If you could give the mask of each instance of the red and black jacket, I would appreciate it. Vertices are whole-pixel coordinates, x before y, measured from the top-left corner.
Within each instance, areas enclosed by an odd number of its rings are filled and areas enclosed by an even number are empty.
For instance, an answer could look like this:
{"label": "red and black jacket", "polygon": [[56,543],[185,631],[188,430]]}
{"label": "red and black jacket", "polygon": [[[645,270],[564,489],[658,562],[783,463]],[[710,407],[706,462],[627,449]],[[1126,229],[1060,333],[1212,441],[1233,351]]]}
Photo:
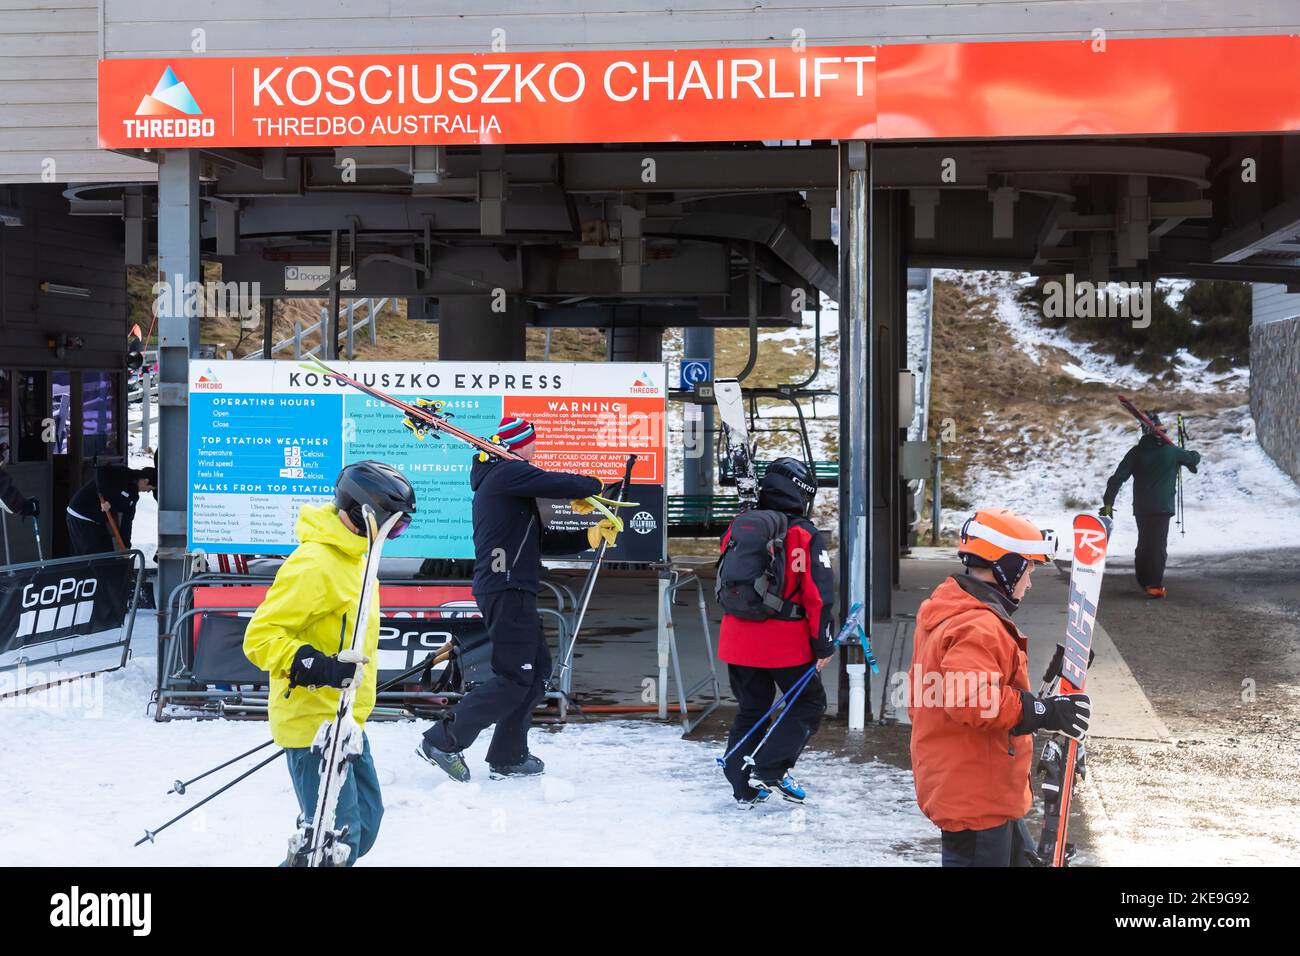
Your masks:
{"label": "red and black jacket", "polygon": [[[831,560],[821,533],[806,518],[791,515],[785,541],[786,566],[783,596],[804,609],[804,616],[798,620],[771,619],[759,621],[739,619],[729,614],[724,615],[719,638],[719,658],[726,663],[744,666],[773,668],[795,666],[832,654],[834,634],[833,609],[835,594]],[[725,552],[730,536],[729,532],[721,540],[721,550]]]}

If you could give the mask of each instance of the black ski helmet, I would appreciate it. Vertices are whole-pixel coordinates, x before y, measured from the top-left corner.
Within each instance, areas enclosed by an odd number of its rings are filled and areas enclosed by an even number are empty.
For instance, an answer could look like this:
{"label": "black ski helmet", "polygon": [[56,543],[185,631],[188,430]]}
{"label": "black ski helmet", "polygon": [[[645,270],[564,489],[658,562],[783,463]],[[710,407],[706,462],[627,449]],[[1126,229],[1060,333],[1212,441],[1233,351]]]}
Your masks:
{"label": "black ski helmet", "polygon": [[791,457],[781,457],[770,463],[759,483],[759,499],[761,507],[808,516],[817,490],[816,475],[805,462]]}
{"label": "black ski helmet", "polygon": [[345,466],[337,478],[334,502],[339,511],[346,514],[354,526],[364,536],[366,525],[362,507],[367,505],[373,510],[377,522],[381,527],[394,513],[403,513],[406,517],[395,524],[387,537],[394,538],[403,533],[410,522],[410,517],[416,510],[415,492],[409,481],[393,466],[378,461],[366,460]]}

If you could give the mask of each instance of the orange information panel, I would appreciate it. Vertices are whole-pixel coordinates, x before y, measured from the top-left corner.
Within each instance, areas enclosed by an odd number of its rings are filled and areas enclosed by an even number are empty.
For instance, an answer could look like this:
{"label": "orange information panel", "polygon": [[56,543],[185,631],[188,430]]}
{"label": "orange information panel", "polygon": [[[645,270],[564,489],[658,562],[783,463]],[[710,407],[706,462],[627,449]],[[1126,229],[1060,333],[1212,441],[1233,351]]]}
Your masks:
{"label": "orange information panel", "polygon": [[624,474],[626,459],[631,454],[637,455],[632,477],[635,483],[665,484],[663,436],[665,408],[663,398],[541,398],[533,396],[506,396],[503,412],[533,421],[539,432],[536,464],[545,469],[593,475],[608,483],[620,480]]}

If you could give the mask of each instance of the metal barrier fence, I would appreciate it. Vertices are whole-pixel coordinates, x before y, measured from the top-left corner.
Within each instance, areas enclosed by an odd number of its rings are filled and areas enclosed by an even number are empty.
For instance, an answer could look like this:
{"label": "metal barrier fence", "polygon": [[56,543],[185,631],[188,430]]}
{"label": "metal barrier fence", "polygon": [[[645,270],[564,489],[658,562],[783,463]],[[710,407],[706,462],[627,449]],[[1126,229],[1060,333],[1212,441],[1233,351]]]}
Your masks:
{"label": "metal barrier fence", "polygon": [[[119,669],[127,664],[145,571],[144,553],[133,550],[29,562],[0,568],[0,594],[4,599],[0,615],[14,630],[8,651],[0,640],[3,656],[15,655],[14,661],[0,664],[0,672],[25,669],[121,648],[121,655],[113,665],[61,677],[56,681],[16,689],[19,694],[69,680]],[[111,628],[101,612],[108,594],[100,595],[101,577],[93,573],[94,566],[129,561],[130,589],[122,597],[122,618]],[[81,638],[94,638],[115,628],[118,632],[115,638],[82,642]],[[43,633],[52,635],[42,641],[29,638]],[[18,598],[13,603],[7,599],[19,588]],[[114,621],[118,617],[112,604],[108,609]]]}

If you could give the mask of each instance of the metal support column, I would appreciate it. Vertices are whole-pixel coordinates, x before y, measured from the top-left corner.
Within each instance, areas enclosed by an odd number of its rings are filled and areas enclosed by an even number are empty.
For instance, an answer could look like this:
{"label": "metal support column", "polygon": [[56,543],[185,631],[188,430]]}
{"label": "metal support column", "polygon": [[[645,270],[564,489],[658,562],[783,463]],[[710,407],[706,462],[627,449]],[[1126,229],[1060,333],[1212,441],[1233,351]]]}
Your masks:
{"label": "metal support column", "polygon": [[328,316],[323,328],[325,338],[321,350],[328,361],[336,361],[339,357],[339,316],[340,304],[338,275],[340,270],[340,238],[338,229],[330,232],[330,284],[328,300]]}
{"label": "metal support column", "polygon": [[262,297],[263,330],[262,359],[267,360],[273,359],[274,336],[273,327],[276,299],[269,297]]}
{"label": "metal support column", "polygon": [[[159,375],[158,393],[159,415],[158,444],[158,610],[161,634],[167,597],[184,578],[189,490],[187,463],[188,447],[187,411],[189,359],[197,353],[201,335],[198,316],[186,317],[181,295],[159,296],[158,335]],[[199,155],[197,150],[171,149],[160,151],[158,166],[158,281],[182,287],[184,282],[202,281],[200,242]],[[163,654],[159,654],[159,682],[161,686]]]}
{"label": "metal support column", "polygon": [[[688,430],[684,444],[685,452],[683,491],[688,496],[713,495],[714,489],[715,405],[687,405],[685,426]],[[715,330],[711,327],[687,327],[683,335],[683,359],[708,359],[711,364],[715,357]]]}
{"label": "metal support column", "polygon": [[899,347],[906,341],[906,270],[902,239],[906,199],[901,191],[893,190],[874,196],[871,204],[872,230],[870,247],[871,267],[872,390],[871,500],[871,609],[875,620],[888,620],[892,615],[892,593],[898,581],[899,541],[904,505],[900,492],[898,453],[901,439],[898,424]]}
{"label": "metal support column", "polygon": [[[866,610],[865,621],[872,621],[872,595],[868,583],[871,554],[870,478],[872,463],[873,428],[871,398],[874,390],[871,321],[871,227],[870,146],[864,141],[847,141],[840,144],[839,235],[840,310],[839,325],[841,347],[840,376],[840,571],[839,594],[842,615],[854,603],[862,603]],[[841,654],[838,701],[843,714],[849,698],[847,666],[850,662]]]}

